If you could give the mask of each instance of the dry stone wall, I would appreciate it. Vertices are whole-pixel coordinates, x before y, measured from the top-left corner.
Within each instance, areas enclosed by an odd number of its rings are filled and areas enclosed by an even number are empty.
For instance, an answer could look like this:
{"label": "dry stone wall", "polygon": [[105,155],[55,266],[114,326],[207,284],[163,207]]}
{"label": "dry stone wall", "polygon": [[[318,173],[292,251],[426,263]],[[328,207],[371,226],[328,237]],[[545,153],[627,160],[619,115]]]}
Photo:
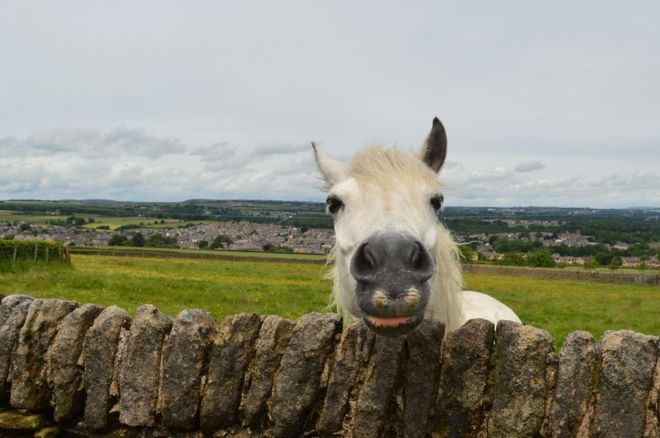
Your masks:
{"label": "dry stone wall", "polygon": [[202,310],[183,310],[174,320],[150,305],[140,306],[132,318],[123,309],[13,295],[0,302],[0,436],[146,437],[311,436],[380,437],[534,437],[659,437],[660,381],[659,338],[624,330],[607,332],[598,342],[587,332],[572,332],[557,355],[551,336],[543,330],[506,321],[495,326],[486,320],[473,320],[445,337],[443,325],[428,321],[406,338],[377,337],[357,323],[344,327],[338,315],[313,313],[303,316],[295,323],[276,316],[236,315],[218,323]]}

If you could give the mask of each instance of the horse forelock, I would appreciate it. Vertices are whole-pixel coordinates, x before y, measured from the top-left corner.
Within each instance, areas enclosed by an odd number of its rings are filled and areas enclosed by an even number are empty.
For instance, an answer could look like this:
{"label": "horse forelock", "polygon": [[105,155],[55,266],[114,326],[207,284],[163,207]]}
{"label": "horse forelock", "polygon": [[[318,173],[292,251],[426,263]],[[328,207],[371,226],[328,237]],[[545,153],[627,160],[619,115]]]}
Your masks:
{"label": "horse forelock", "polygon": [[356,154],[348,165],[347,175],[356,179],[358,183],[376,185],[384,188],[399,187],[406,184],[426,184],[432,187],[438,185],[437,175],[414,154],[394,148],[383,148],[382,146],[374,145]]}

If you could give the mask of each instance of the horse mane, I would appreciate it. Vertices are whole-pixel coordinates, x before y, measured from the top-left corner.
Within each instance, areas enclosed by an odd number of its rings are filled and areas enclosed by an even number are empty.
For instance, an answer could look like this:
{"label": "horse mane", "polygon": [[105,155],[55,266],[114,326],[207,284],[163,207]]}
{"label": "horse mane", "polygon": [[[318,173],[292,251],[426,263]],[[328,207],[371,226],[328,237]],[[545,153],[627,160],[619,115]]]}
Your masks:
{"label": "horse mane", "polygon": [[[462,283],[460,252],[449,231],[441,224],[437,224],[435,254],[436,271],[431,280],[432,291],[425,318],[442,321],[445,325],[447,333],[459,327],[464,321],[461,305]],[[390,187],[424,179],[430,184],[438,185],[437,174],[413,154],[393,148],[386,149],[380,146],[372,146],[356,154],[348,166],[347,175],[354,178],[358,181],[376,185],[386,190]],[[333,280],[333,288],[329,304],[346,320],[355,320],[350,308],[354,300],[351,300],[351,291],[343,291],[340,275],[335,263],[326,278]],[[338,252],[333,248],[328,259],[328,266],[334,261],[341,263]]]}

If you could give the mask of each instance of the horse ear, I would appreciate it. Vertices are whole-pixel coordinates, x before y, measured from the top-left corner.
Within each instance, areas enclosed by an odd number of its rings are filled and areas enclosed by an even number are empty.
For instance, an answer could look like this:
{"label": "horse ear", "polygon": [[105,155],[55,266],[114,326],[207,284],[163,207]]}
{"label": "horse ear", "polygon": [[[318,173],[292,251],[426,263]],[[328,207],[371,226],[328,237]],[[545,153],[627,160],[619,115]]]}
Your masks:
{"label": "horse ear", "polygon": [[447,139],[445,130],[439,119],[436,116],[433,120],[431,130],[420,152],[420,157],[430,168],[436,172],[438,172],[445,161],[447,149]]}
{"label": "horse ear", "polygon": [[334,185],[345,179],[346,165],[339,161],[320,151],[316,143],[312,142],[316,164],[323,175],[325,180],[328,185]]}

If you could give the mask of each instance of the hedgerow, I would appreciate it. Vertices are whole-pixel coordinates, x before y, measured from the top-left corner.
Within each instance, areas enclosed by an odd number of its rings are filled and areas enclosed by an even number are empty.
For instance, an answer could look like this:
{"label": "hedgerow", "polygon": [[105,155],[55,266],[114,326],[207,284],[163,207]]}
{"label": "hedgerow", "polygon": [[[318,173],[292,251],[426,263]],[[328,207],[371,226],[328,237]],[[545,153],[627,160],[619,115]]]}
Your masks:
{"label": "hedgerow", "polygon": [[34,240],[27,241],[21,240],[12,240],[0,239],[0,262],[15,262],[23,260],[27,260],[53,262],[63,262],[70,263],[70,258],[68,248],[61,242]]}

